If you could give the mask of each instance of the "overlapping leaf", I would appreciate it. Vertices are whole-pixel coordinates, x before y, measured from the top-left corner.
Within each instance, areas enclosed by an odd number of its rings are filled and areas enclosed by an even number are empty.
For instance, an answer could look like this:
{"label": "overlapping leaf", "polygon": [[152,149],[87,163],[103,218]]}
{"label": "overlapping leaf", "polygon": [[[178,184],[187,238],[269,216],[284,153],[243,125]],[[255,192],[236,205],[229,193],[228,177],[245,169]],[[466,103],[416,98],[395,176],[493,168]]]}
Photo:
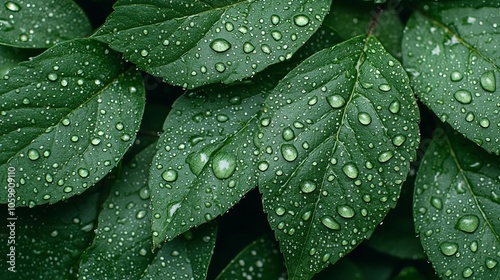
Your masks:
{"label": "overlapping leaf", "polygon": [[259,137],[262,154],[258,165],[260,170],[259,188],[263,196],[264,208],[284,254],[290,279],[308,279],[331,262],[335,262],[369,236],[398,198],[401,185],[405,179],[409,168],[409,161],[414,159],[419,134],[417,125],[419,118],[418,109],[408,82],[408,78],[397,60],[390,56],[373,36],[358,37],[313,55],[285,77],[266,100],[264,112],[260,120],[262,133]]}
{"label": "overlapping leaf", "polygon": [[442,121],[450,123],[452,127],[488,151],[500,155],[500,52],[498,48],[500,44],[500,15],[499,11],[500,3],[496,1],[460,1],[456,2],[447,1],[448,5],[432,4],[425,14],[417,12],[410,19],[406,27],[403,43],[404,64],[411,75],[413,88],[424,103],[440,117]]}
{"label": "overlapping leaf", "polygon": [[3,46],[0,45],[0,78],[2,78],[14,67],[20,62],[27,60],[30,56],[34,56],[38,53],[36,51],[32,51],[22,50],[15,48]]}
{"label": "overlapping leaf", "polygon": [[500,253],[500,188],[500,159],[484,151],[478,150],[476,146],[451,129],[444,130],[438,130],[422,161],[417,177],[414,196],[414,214],[416,229],[420,236],[421,242],[437,272],[443,279],[499,279],[500,273],[499,257]]}
{"label": "overlapping leaf", "polygon": [[136,64],[142,69],[152,74],[163,78],[169,83],[191,88],[211,83],[221,82],[228,83],[252,76],[270,65],[290,58],[293,54],[319,27],[325,15],[329,10],[330,0],[269,1],[263,0],[248,1],[244,0],[176,1],[121,0],[116,3],[113,12],[105,24],[94,36],[99,39],[109,43],[112,48],[124,53],[126,58]]}
{"label": "overlapping leaf", "polygon": [[[12,69],[0,84],[0,169],[5,170],[11,165],[19,171],[15,174],[19,184],[16,195],[20,206],[53,203],[84,191],[106,175],[117,163],[133,142],[144,110],[144,90],[140,73],[133,69],[128,70],[126,65],[115,52],[109,50],[104,44],[94,40],[80,39],[57,45],[32,60]],[[0,196],[7,197],[6,185],[0,189]],[[0,179],[5,182],[6,172],[0,172]]]}
{"label": "overlapping leaf", "polygon": [[262,92],[267,88],[265,84],[255,85],[247,84],[233,86],[220,93],[206,91],[188,92],[177,100],[165,121],[164,130],[158,145],[158,152],[152,164],[149,184],[152,194],[153,219],[152,224],[155,246],[166,239],[170,240],[188,229],[206,222],[222,214],[242,198],[244,194],[256,186],[256,156],[258,152],[252,141],[257,130],[257,116],[264,98]]}
{"label": "overlapping leaf", "polygon": [[25,48],[48,48],[58,43],[72,39],[87,36],[91,31],[91,25],[84,12],[74,1],[69,0],[45,1],[23,0],[3,1],[0,7],[0,44]]}

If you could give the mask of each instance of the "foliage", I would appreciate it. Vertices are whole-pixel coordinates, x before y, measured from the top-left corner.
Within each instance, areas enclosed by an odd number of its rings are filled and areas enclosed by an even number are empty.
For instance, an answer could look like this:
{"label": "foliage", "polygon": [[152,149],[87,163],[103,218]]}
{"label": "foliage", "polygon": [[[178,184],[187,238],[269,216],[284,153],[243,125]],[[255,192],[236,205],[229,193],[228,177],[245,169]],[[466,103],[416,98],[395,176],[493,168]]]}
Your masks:
{"label": "foliage", "polygon": [[2,279],[48,278],[53,279],[402,279],[499,279],[500,255],[500,55],[500,4],[495,0],[395,1],[298,0],[294,1],[191,0],[167,1],[141,0],[94,1],[21,1],[6,1],[0,8],[0,178],[4,221],[15,216],[15,230],[4,226],[0,233],[4,240],[15,234],[15,274],[7,269],[13,265],[4,261],[0,265]]}

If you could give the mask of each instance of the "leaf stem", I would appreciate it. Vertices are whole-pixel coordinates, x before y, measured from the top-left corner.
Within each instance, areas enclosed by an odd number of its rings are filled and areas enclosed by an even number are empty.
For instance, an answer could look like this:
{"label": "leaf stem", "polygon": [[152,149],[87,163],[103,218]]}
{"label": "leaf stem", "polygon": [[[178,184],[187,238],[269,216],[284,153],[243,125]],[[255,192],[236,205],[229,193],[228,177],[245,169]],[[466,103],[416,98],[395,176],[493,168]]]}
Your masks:
{"label": "leaf stem", "polygon": [[371,20],[368,32],[368,35],[372,35],[376,26],[378,22],[378,19],[384,10],[383,9],[381,6],[378,6],[376,11],[373,15]]}

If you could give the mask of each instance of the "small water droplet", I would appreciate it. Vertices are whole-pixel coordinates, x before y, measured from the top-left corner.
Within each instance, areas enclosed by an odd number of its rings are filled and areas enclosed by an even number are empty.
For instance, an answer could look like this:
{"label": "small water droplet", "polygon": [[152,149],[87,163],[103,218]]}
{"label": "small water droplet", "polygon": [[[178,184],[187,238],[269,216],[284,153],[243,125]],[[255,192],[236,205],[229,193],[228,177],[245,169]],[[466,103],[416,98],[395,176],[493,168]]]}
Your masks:
{"label": "small water droplet", "polygon": [[474,272],[470,267],[467,267],[463,270],[462,275],[465,278],[469,278]]}
{"label": "small water droplet", "polygon": [[234,26],[231,22],[227,22],[225,25],[225,29],[230,32],[232,32],[234,30]]}
{"label": "small water droplet", "polygon": [[279,216],[281,216],[285,214],[286,210],[284,207],[278,207],[275,209],[275,213]]}
{"label": "small water droplet", "polygon": [[21,34],[19,38],[20,41],[23,42],[27,42],[29,39],[27,35],[25,34]]}
{"label": "small water droplet", "polygon": [[400,110],[400,108],[401,106],[399,101],[396,100],[392,102],[389,106],[389,111],[394,114],[397,114]]}
{"label": "small water droplet", "polygon": [[307,180],[303,182],[301,186],[301,191],[304,193],[309,193],[313,192],[316,188],[316,184],[314,182]]}
{"label": "small water droplet", "polygon": [[367,113],[363,112],[358,114],[358,120],[361,124],[365,125],[369,125],[372,121],[372,119],[370,115]]}
{"label": "small water droplet", "polygon": [[254,51],[255,49],[255,48],[253,44],[249,42],[245,42],[243,46],[243,49],[245,53],[250,53]]}
{"label": "small water droplet", "polygon": [[48,74],[47,78],[51,81],[56,81],[58,79],[58,75],[55,73],[52,73]]}
{"label": "small water droplet", "polygon": [[223,152],[219,152],[214,156],[212,164],[212,170],[215,176],[219,179],[226,179],[233,175],[236,169],[236,159],[235,155]]}
{"label": "small water droplet", "polygon": [[472,233],[476,231],[479,226],[479,218],[475,215],[463,215],[458,221],[456,225],[456,228],[464,232],[468,233]]}
{"label": "small water droplet", "polygon": [[16,3],[9,1],[5,3],[5,7],[9,10],[13,12],[17,12],[21,10],[21,7]]}
{"label": "small water droplet", "polygon": [[223,123],[228,121],[229,119],[229,117],[227,115],[223,114],[218,114],[216,118],[217,120],[218,121]]}
{"label": "small water droplet", "polygon": [[382,163],[384,163],[390,160],[394,155],[395,154],[391,151],[387,151],[380,153],[378,156],[378,161]]}
{"label": "small water droplet", "polygon": [[280,20],[280,17],[277,15],[272,15],[271,18],[271,22],[275,25],[279,24]]}
{"label": "small water droplet", "polygon": [[267,170],[269,167],[269,163],[265,161],[262,161],[258,163],[258,169],[263,172]]}
{"label": "small water droplet", "polygon": [[295,137],[294,130],[289,127],[288,127],[284,129],[282,133],[282,137],[285,141],[289,141],[294,139]]}
{"label": "small water droplet", "polygon": [[101,140],[100,138],[94,138],[91,140],[91,144],[95,146],[96,146],[100,144]]}
{"label": "small water droplet", "polygon": [[301,217],[303,219],[301,220],[308,221],[312,215],[312,211],[307,211],[303,213]]}
{"label": "small water droplet", "polygon": [[264,53],[269,54],[271,53],[271,49],[269,45],[265,44],[264,43],[261,47],[261,49]]}
{"label": "small water droplet", "polygon": [[403,135],[396,135],[392,140],[393,144],[398,147],[402,145],[406,140],[406,137]]}
{"label": "small water droplet", "polygon": [[271,34],[274,40],[278,41],[282,39],[282,33],[280,31],[274,30],[276,31],[272,31]]}
{"label": "small water droplet", "polygon": [[346,163],[342,168],[342,170],[346,176],[352,179],[354,179],[358,177],[359,172],[356,166],[352,163]]}
{"label": "small water droplet", "polygon": [[321,220],[322,224],[328,228],[334,230],[340,230],[340,225],[333,217],[329,216],[325,216],[321,218]]}
{"label": "small water droplet", "polygon": [[136,217],[137,219],[141,219],[145,217],[147,213],[147,211],[145,210],[141,210],[136,213]]}
{"label": "small water droplet", "polygon": [[441,198],[436,197],[432,197],[430,202],[433,207],[439,210],[441,210],[443,207],[443,203],[441,199]]}
{"label": "small water droplet", "polygon": [[297,150],[294,145],[290,144],[282,144],[281,147],[281,151],[282,155],[286,161],[292,162],[293,161],[298,157],[298,153]]}
{"label": "small water droplet", "polygon": [[139,191],[139,197],[144,200],[148,199],[150,196],[150,192],[148,186],[146,186],[142,188]]}
{"label": "small water droplet", "polygon": [[226,70],[226,66],[224,65],[225,64],[220,62],[215,64],[215,69],[220,73],[224,72]]}
{"label": "small water droplet", "polygon": [[40,156],[39,152],[35,149],[29,149],[27,153],[29,159],[34,161],[35,160],[39,159],[40,157]]}
{"label": "small water droplet", "polygon": [[142,49],[140,53],[142,57],[146,57],[150,54],[149,53],[148,51],[144,49],[143,51]]}
{"label": "small water droplet", "polygon": [[302,27],[303,27],[309,24],[310,19],[305,15],[301,14],[302,15],[298,15],[294,16],[294,22],[297,26]]}
{"label": "small water droplet", "polygon": [[457,82],[463,79],[463,74],[461,72],[457,71],[453,71],[450,76],[451,81],[456,82]]}
{"label": "small water droplet", "polygon": [[231,48],[231,44],[226,40],[221,38],[213,40],[210,44],[210,47],[216,52],[221,53],[226,51],[230,49]]}
{"label": "small water droplet", "polygon": [[340,216],[346,218],[350,218],[354,217],[355,213],[354,209],[351,207],[347,205],[337,206],[337,211]]}
{"label": "small water droplet", "polygon": [[485,264],[487,268],[492,269],[496,266],[498,262],[495,260],[491,258],[487,258]]}
{"label": "small water droplet", "polygon": [[484,90],[490,92],[495,92],[496,88],[496,78],[494,73],[492,70],[486,72],[481,75],[480,82],[481,85]]}
{"label": "small water droplet", "polygon": [[380,84],[378,88],[382,91],[385,92],[387,92],[391,90],[393,88],[390,85],[386,84]]}
{"label": "small water droplet", "polygon": [[455,254],[458,250],[458,244],[453,242],[444,242],[440,244],[440,249],[443,254],[447,256],[451,256]]}
{"label": "small water droplet", "polygon": [[173,182],[177,180],[178,175],[177,171],[171,169],[163,172],[162,175],[161,175],[164,180],[168,182]]}
{"label": "small water droplet", "polygon": [[123,123],[119,122],[115,125],[115,128],[120,131],[124,129],[124,127]]}
{"label": "small water droplet", "polygon": [[486,128],[488,128],[490,126],[490,122],[488,118],[482,118],[479,123],[481,127]]}
{"label": "small water droplet", "polygon": [[341,108],[345,105],[346,101],[345,100],[342,96],[338,95],[332,95],[327,97],[327,100],[330,106],[335,109]]}
{"label": "small water droplet", "polygon": [[468,104],[472,102],[472,95],[468,90],[460,89],[454,93],[454,98],[458,101],[463,104]]}

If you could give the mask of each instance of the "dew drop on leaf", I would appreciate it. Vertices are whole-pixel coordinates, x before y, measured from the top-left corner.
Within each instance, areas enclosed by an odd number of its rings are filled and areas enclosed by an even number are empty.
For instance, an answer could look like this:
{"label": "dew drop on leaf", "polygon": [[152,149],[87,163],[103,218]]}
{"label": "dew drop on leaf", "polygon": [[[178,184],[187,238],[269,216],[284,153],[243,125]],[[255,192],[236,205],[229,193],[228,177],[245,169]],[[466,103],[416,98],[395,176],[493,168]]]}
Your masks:
{"label": "dew drop on leaf", "polygon": [[328,228],[334,230],[340,230],[340,225],[333,217],[329,216],[323,216],[321,219],[322,224]]}
{"label": "dew drop on leaf", "polygon": [[63,190],[65,193],[69,193],[72,192],[73,188],[70,186],[68,186],[63,189]]}
{"label": "dew drop on leaf", "polygon": [[310,19],[305,15],[297,15],[295,16],[294,17],[294,22],[297,26],[302,27],[303,27],[309,24]]}
{"label": "dew drop on leaf", "polygon": [[294,145],[290,144],[285,144],[281,145],[281,151],[283,158],[287,161],[291,162],[295,160],[298,156],[298,154],[297,150]]}
{"label": "dew drop on leaf", "polygon": [[379,162],[384,163],[390,160],[394,155],[395,154],[391,151],[386,151],[381,153],[380,153],[377,158]]}
{"label": "dew drop on leaf", "polygon": [[468,104],[472,102],[472,95],[468,90],[460,89],[454,93],[454,98],[458,101],[463,104]]}
{"label": "dew drop on leaf", "polygon": [[80,177],[84,178],[88,177],[90,173],[88,169],[83,168],[79,168],[81,169],[78,169],[78,173]]}
{"label": "dew drop on leaf", "polygon": [[460,217],[456,225],[456,228],[464,232],[468,233],[472,233],[476,231],[479,226],[479,218],[475,215],[465,215],[461,217]]}
{"label": "dew drop on leaf", "polygon": [[40,157],[40,156],[39,152],[35,149],[29,149],[27,154],[29,159],[34,161],[35,160],[39,159]]}
{"label": "dew drop on leaf", "polygon": [[212,41],[210,44],[211,49],[219,53],[225,52],[231,48],[231,45],[227,40],[220,38]]}
{"label": "dew drop on leaf", "polygon": [[192,173],[196,175],[196,176],[200,175],[204,167],[208,161],[209,157],[206,153],[202,152],[193,152],[186,158],[186,162],[188,165]]}
{"label": "dew drop on leaf", "polygon": [[337,211],[340,216],[344,218],[350,218],[354,217],[355,213],[354,209],[351,207],[347,205],[337,206]]}
{"label": "dew drop on leaf", "polygon": [[360,123],[364,125],[368,125],[372,122],[372,118],[371,117],[368,113],[363,112],[358,114],[358,119]]}
{"label": "dew drop on leaf", "polygon": [[9,1],[5,3],[5,6],[9,11],[13,12],[17,12],[21,10],[21,7],[16,3]]}
{"label": "dew drop on leaf", "polygon": [[441,210],[443,207],[443,203],[441,199],[441,198],[436,197],[432,197],[430,202],[433,207],[439,210]]}
{"label": "dew drop on leaf", "polygon": [[254,51],[255,49],[254,45],[253,44],[249,42],[245,42],[243,46],[243,51],[246,53],[250,53]]}
{"label": "dew drop on leaf", "polygon": [[289,127],[288,127],[283,130],[282,135],[283,140],[288,141],[293,140],[295,137],[294,130]]}
{"label": "dew drop on leaf", "polygon": [[492,71],[488,71],[482,74],[480,79],[480,83],[483,89],[489,92],[495,92],[496,88],[496,80],[494,72],[491,70]]}
{"label": "dew drop on leaf", "polygon": [[342,170],[346,176],[352,179],[354,179],[358,177],[359,172],[356,166],[352,163],[348,163],[342,167]]}
{"label": "dew drop on leaf", "polygon": [[162,175],[161,175],[164,180],[168,182],[173,182],[177,180],[178,175],[177,171],[171,169],[163,172]]}
{"label": "dew drop on leaf", "polygon": [[225,71],[226,70],[226,66],[224,65],[225,64],[220,62],[215,64],[215,69],[219,72],[221,73]]}
{"label": "dew drop on leaf", "polygon": [[232,154],[227,153],[223,152],[220,152],[214,156],[212,164],[212,169],[215,176],[219,179],[225,179],[230,177],[235,172],[236,168],[236,157]]}
{"label": "dew drop on leaf", "polygon": [[392,87],[390,85],[386,84],[381,84],[380,86],[379,84],[379,89],[384,92],[386,92],[390,91]]}
{"label": "dew drop on leaf", "polygon": [[314,182],[307,180],[303,182],[301,186],[301,191],[304,193],[309,193],[313,192],[316,188],[316,184]]}
{"label": "dew drop on leaf", "polygon": [[389,104],[389,109],[391,113],[396,114],[400,111],[401,106],[399,101],[395,100],[396,101],[391,102],[390,106]]}
{"label": "dew drop on leaf", "polygon": [[447,256],[451,256],[455,254],[458,250],[458,244],[453,242],[444,242],[440,244],[440,250],[443,254]]}
{"label": "dew drop on leaf", "polygon": [[463,79],[463,76],[461,72],[457,71],[453,71],[450,76],[451,81],[456,82],[457,82]]}
{"label": "dew drop on leaf", "polygon": [[345,100],[342,96],[338,95],[327,96],[327,100],[331,107],[335,109],[341,108],[345,105],[346,101]]}
{"label": "dew drop on leaf", "polygon": [[279,216],[281,216],[285,214],[286,210],[286,209],[282,207],[278,207],[275,209],[275,213]]}

